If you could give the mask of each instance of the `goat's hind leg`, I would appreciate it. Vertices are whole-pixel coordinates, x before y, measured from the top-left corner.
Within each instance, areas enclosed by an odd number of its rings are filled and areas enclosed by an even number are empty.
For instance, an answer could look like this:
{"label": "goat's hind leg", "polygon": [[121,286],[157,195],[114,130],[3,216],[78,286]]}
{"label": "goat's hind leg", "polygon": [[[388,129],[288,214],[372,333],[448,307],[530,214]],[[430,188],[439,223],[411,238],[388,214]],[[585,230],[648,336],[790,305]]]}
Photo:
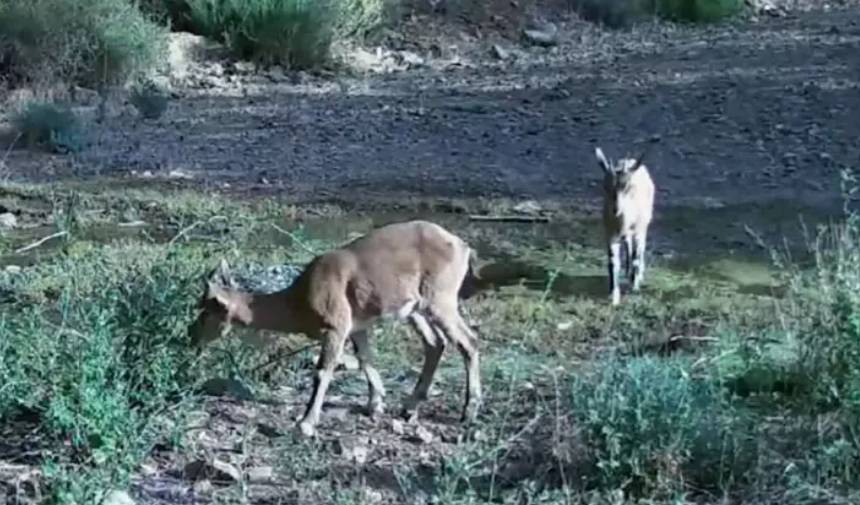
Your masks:
{"label": "goat's hind leg", "polygon": [[452,303],[440,303],[432,307],[432,323],[439,328],[449,341],[454,342],[463,357],[466,374],[466,393],[461,420],[465,422],[474,421],[481,404],[482,397],[480,376],[478,344],[476,336],[459,314],[456,301]]}
{"label": "goat's hind leg", "polygon": [[432,326],[424,315],[414,311],[409,317],[408,321],[415,331],[421,336],[424,349],[424,362],[420,377],[411,395],[406,399],[402,413],[403,417],[413,421],[417,418],[418,405],[427,398],[437,368],[445,349],[445,338]]}
{"label": "goat's hind leg", "polygon": [[369,392],[368,409],[368,414],[373,418],[380,414],[384,411],[384,403],[385,389],[380,374],[373,364],[373,351],[370,345],[370,335],[368,330],[360,330],[352,333],[351,338],[360,367],[364,374],[368,383]]}
{"label": "goat's hind leg", "polygon": [[620,304],[620,288],[619,284],[621,252],[621,240],[617,237],[610,239],[607,246],[609,287],[612,306]]}

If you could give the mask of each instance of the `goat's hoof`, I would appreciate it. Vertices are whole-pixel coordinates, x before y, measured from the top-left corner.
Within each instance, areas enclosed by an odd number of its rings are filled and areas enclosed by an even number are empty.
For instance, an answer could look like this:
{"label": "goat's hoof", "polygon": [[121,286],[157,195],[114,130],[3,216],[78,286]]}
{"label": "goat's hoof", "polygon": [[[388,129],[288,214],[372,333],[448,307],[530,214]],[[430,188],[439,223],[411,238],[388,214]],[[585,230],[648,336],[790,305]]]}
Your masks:
{"label": "goat's hoof", "polygon": [[367,409],[368,414],[371,419],[375,420],[379,418],[383,414],[385,409],[383,403],[379,402],[375,402],[368,404]]}
{"label": "goat's hoof", "polygon": [[400,417],[406,422],[410,424],[415,423],[418,418],[418,408],[403,408],[400,413]]}
{"label": "goat's hoof", "polygon": [[316,436],[316,431],[315,426],[308,422],[303,422],[298,423],[298,429],[302,436],[309,438]]}

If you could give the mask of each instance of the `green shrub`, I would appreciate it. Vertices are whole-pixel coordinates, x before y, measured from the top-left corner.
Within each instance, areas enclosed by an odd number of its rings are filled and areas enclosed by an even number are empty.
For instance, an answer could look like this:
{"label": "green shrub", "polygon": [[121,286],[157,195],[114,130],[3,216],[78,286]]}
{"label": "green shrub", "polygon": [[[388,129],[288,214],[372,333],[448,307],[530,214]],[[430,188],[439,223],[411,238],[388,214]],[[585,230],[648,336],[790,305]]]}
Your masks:
{"label": "green shrub", "polygon": [[574,8],[583,19],[602,24],[611,28],[623,28],[628,27],[636,21],[654,15],[667,20],[676,22],[705,23],[720,21],[734,16],[740,13],[744,7],[744,0],[574,0]]}
{"label": "green shrub", "polygon": [[[61,503],[75,497],[78,503],[94,503],[93,494],[111,484],[123,483],[153,441],[153,435],[165,429],[164,409],[191,389],[197,378],[193,375],[185,333],[198,293],[201,261],[192,254],[142,248],[115,247],[77,253],[19,276],[11,288],[54,280],[61,287],[56,301],[18,303],[15,307],[4,306],[0,321],[0,421],[5,423],[23,409],[37,412],[40,418],[42,434],[57,442],[45,462],[57,478],[49,482]],[[91,480],[92,487],[79,488]]]}
{"label": "green shrub", "polygon": [[339,38],[346,38],[353,37],[364,38],[372,35],[393,16],[392,10],[396,7],[393,0],[338,0],[334,3],[337,7],[337,22],[336,33]]}
{"label": "green shrub", "polygon": [[741,12],[744,7],[744,0],[650,0],[654,12],[660,17],[676,22],[707,23],[720,21],[735,16]]}
{"label": "green shrub", "polygon": [[132,88],[129,99],[132,104],[141,116],[148,119],[156,119],[162,116],[167,109],[168,105],[168,98],[167,93],[152,81],[142,81]]}
{"label": "green shrub", "polygon": [[12,117],[12,124],[29,145],[41,144],[56,152],[77,152],[83,148],[83,132],[80,119],[67,105],[49,102],[30,102],[20,111]]}
{"label": "green shrub", "polygon": [[754,447],[745,438],[748,433],[740,412],[720,396],[719,385],[712,380],[692,378],[684,361],[653,358],[635,358],[628,361],[614,358],[597,364],[593,373],[578,376],[573,383],[573,415],[584,431],[586,442],[593,452],[600,475],[601,488],[608,489],[623,487],[630,493],[641,496],[657,494],[672,495],[683,491],[685,484],[692,484],[702,489],[719,489],[741,475],[745,466],[751,463]]}
{"label": "green shrub", "polygon": [[136,3],[125,0],[6,0],[0,4],[0,63],[15,79],[29,81],[48,81],[65,80],[84,85],[95,85],[122,82],[135,75],[147,72],[157,64],[165,48],[165,29],[140,11]]}
{"label": "green shrub", "polygon": [[225,42],[238,57],[268,64],[279,64],[298,69],[310,68],[325,62],[328,58],[337,18],[333,3],[329,1],[299,0],[187,0],[189,23],[197,33]]}

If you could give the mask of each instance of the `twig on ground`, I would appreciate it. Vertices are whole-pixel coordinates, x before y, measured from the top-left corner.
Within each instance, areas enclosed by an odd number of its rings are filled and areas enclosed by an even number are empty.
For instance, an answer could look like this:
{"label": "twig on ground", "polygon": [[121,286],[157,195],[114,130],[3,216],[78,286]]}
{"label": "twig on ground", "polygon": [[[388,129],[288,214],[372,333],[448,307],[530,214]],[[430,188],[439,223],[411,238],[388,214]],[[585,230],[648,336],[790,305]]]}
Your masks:
{"label": "twig on ground", "polygon": [[40,246],[46,242],[50,240],[68,235],[68,231],[60,231],[47,236],[40,239],[32,243],[22,247],[14,251],[15,254],[20,254],[36,248]]}
{"label": "twig on ground", "polygon": [[277,353],[271,358],[266,362],[252,369],[251,372],[253,373],[272,364],[277,360],[289,358],[298,354],[313,347],[319,346],[321,342],[315,342],[296,349],[287,348],[287,352],[281,351]]}
{"label": "twig on ground", "polygon": [[537,216],[521,215],[469,215],[469,221],[496,222],[519,222],[534,223],[538,222],[543,223],[550,222],[549,216],[543,216],[535,215]]}
{"label": "twig on ground", "polygon": [[205,223],[210,223],[216,220],[224,220],[228,219],[224,216],[218,215],[212,217],[205,221],[197,221],[188,226],[184,228],[168,242],[168,245],[172,245],[197,227]]}
{"label": "twig on ground", "polygon": [[292,232],[281,227],[274,223],[269,224],[277,231],[287,236],[303,249],[307,252],[313,255],[317,255],[318,251],[314,250]]}

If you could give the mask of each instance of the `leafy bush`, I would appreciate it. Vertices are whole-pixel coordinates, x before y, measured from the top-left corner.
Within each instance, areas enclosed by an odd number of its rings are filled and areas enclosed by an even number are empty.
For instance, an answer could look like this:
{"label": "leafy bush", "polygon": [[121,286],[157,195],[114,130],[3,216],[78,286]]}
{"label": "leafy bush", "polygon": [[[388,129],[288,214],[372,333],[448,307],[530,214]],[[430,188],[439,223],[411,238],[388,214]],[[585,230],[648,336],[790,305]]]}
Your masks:
{"label": "leafy bush", "polygon": [[[58,442],[48,463],[58,480],[51,482],[56,493],[73,495],[78,503],[95,502],[92,494],[110,484],[123,482],[152,441],[152,434],[165,428],[164,407],[189,390],[196,379],[192,371],[185,332],[199,288],[200,261],[191,254],[117,247],[97,250],[86,250],[14,278],[11,288],[54,280],[61,287],[56,301],[19,302],[16,307],[4,307],[0,320],[0,393],[0,420],[6,422],[23,409],[38,413],[43,434]],[[72,490],[69,486],[88,481],[81,474],[89,474],[95,481],[92,488]],[[75,469],[70,473],[62,471],[67,467]]]}
{"label": "leafy bush", "polygon": [[129,99],[132,104],[142,117],[149,119],[156,119],[162,116],[167,109],[168,105],[168,97],[165,91],[151,81],[142,81],[132,88]]}
{"label": "leafy bush", "polygon": [[338,20],[336,30],[337,36],[342,38],[353,37],[363,38],[373,34],[392,17],[392,11],[395,7],[393,0],[338,0],[335,4],[337,8]]}
{"label": "leafy bush", "polygon": [[30,102],[20,111],[12,117],[12,123],[15,128],[30,145],[37,144],[45,145],[55,152],[77,152],[83,148],[83,133],[80,120],[67,105],[49,102]]}
{"label": "leafy bush", "polygon": [[637,495],[664,494],[669,495],[682,491],[686,482],[705,489],[717,489],[742,473],[742,468],[752,462],[752,446],[743,438],[747,433],[740,412],[720,396],[718,385],[711,380],[692,378],[683,361],[652,358],[635,358],[628,361],[613,359],[598,364],[595,372],[577,377],[573,387],[573,415],[584,430],[586,441],[593,451],[600,474],[601,487],[610,489],[621,487]]}
{"label": "leafy bush", "polygon": [[586,20],[602,24],[611,28],[621,28],[628,27],[637,20],[655,15],[661,18],[676,22],[705,23],[720,21],[736,15],[741,12],[744,6],[744,0],[575,0],[574,9]]}
{"label": "leafy bush", "polygon": [[156,65],[165,47],[165,30],[142,13],[135,2],[123,0],[6,0],[0,4],[0,63],[16,79],[31,81],[63,79],[84,85],[121,82],[136,74],[146,72]]}
{"label": "leafy bush", "polygon": [[313,67],[325,62],[328,58],[336,21],[336,14],[332,2],[307,0],[187,0],[189,21],[195,32],[224,42],[241,58],[259,61],[265,64],[280,64],[300,69]]}
{"label": "leafy bush", "polygon": [[719,21],[732,17],[741,12],[744,7],[744,0],[650,0],[653,11],[660,17],[676,22],[707,23]]}

